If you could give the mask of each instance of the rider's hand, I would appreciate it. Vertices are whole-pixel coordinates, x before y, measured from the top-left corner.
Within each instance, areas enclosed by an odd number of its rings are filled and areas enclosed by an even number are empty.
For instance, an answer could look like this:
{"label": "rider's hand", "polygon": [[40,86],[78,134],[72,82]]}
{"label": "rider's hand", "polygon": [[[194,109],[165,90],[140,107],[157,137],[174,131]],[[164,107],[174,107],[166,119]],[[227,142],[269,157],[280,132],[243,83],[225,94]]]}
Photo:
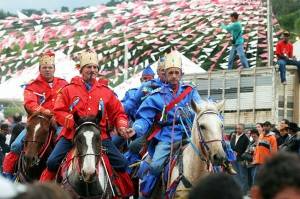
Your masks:
{"label": "rider's hand", "polygon": [[51,116],[53,116],[53,114],[49,109],[45,109],[41,111],[44,115]]}
{"label": "rider's hand", "polygon": [[50,123],[53,128],[57,128],[57,126],[58,126],[56,121],[53,115],[50,120]]}
{"label": "rider's hand", "polygon": [[129,128],[128,130],[127,128],[127,134],[129,138],[130,138],[136,134],[136,133],[133,128]]}
{"label": "rider's hand", "polygon": [[126,139],[128,139],[129,138],[127,134],[127,129],[124,127],[121,127],[117,128],[117,131],[120,136]]}

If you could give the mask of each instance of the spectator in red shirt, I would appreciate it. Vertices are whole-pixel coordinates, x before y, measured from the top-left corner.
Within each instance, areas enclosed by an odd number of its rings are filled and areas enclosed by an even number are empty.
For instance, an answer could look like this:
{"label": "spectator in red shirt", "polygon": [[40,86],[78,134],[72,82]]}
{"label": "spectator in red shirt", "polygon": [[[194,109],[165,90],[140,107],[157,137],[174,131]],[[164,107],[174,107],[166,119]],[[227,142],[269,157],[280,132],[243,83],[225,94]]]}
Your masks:
{"label": "spectator in red shirt", "polygon": [[283,39],[278,42],[276,46],[276,53],[278,60],[280,75],[281,80],[282,84],[286,84],[286,65],[293,65],[297,66],[298,70],[298,74],[300,78],[300,61],[297,61],[295,57],[294,55],[293,57],[293,46],[289,41],[289,39],[290,33],[286,31],[283,34]]}

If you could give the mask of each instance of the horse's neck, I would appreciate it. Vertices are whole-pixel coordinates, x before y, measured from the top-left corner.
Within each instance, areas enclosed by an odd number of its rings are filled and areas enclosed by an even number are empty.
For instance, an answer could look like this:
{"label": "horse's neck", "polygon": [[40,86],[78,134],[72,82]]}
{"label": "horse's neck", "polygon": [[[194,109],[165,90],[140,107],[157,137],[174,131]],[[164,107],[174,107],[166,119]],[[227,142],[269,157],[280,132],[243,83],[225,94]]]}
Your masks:
{"label": "horse's neck", "polygon": [[183,157],[184,175],[189,179],[192,184],[196,182],[201,176],[205,175],[208,171],[206,162],[202,161],[198,153],[202,153],[201,149],[200,148],[200,139],[194,122],[194,125],[192,129],[192,133],[191,138],[192,138],[191,142],[192,143],[187,146],[183,152]]}
{"label": "horse's neck", "polygon": [[189,144],[183,152],[183,171],[186,178],[193,184],[198,181],[201,176],[205,175],[208,171],[206,162],[202,161],[199,156],[195,151],[196,150],[190,145]]}

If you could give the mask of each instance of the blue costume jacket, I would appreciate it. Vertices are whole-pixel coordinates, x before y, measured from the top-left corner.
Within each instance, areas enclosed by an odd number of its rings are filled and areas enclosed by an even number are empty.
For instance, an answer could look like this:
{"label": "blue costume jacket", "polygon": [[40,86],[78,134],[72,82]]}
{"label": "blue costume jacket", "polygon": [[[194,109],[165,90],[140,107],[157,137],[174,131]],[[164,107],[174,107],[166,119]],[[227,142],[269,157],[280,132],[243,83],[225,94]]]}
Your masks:
{"label": "blue costume jacket", "polygon": [[181,140],[184,133],[184,128],[182,125],[178,116],[180,115],[180,111],[176,111],[176,116],[174,130],[172,130],[173,122],[175,114],[175,110],[180,107],[186,110],[190,113],[190,120],[193,121],[194,113],[190,109],[191,100],[193,99],[196,103],[201,104],[201,98],[196,89],[194,89],[174,107],[166,114],[163,114],[165,107],[172,101],[176,98],[190,85],[184,84],[180,84],[177,93],[174,95],[172,90],[168,84],[166,84],[159,89],[158,89],[145,99],[139,108],[136,115],[136,120],[133,125],[133,127],[138,137],[146,134],[151,128],[155,120],[156,115],[161,113],[162,117],[158,123],[162,128],[155,137],[159,141],[167,142],[171,142],[173,132],[173,141],[177,141]]}
{"label": "blue costume jacket", "polygon": [[160,88],[163,84],[159,78],[155,78],[155,79],[145,82],[138,88],[131,89],[126,92],[125,96],[122,101],[125,111],[130,118],[134,120],[136,115],[136,112],[145,98],[150,94],[153,92],[155,92],[156,89]]}

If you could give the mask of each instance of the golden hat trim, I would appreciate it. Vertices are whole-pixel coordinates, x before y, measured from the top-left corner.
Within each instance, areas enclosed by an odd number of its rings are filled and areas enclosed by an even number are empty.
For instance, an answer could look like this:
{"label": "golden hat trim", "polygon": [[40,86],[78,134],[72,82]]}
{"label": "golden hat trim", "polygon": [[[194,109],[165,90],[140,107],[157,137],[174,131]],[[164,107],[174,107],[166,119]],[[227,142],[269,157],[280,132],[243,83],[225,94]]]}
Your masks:
{"label": "golden hat trim", "polygon": [[86,65],[91,64],[99,66],[98,65],[98,58],[96,53],[94,52],[84,52],[80,54],[80,68],[81,68]]}
{"label": "golden hat trim", "polygon": [[165,62],[165,70],[167,70],[169,68],[177,68],[182,69],[182,61],[181,54],[177,51],[171,51],[170,53],[166,55]]}
{"label": "golden hat trim", "polygon": [[39,60],[40,67],[42,65],[54,65],[55,63],[55,57],[53,56],[46,55],[42,55]]}

